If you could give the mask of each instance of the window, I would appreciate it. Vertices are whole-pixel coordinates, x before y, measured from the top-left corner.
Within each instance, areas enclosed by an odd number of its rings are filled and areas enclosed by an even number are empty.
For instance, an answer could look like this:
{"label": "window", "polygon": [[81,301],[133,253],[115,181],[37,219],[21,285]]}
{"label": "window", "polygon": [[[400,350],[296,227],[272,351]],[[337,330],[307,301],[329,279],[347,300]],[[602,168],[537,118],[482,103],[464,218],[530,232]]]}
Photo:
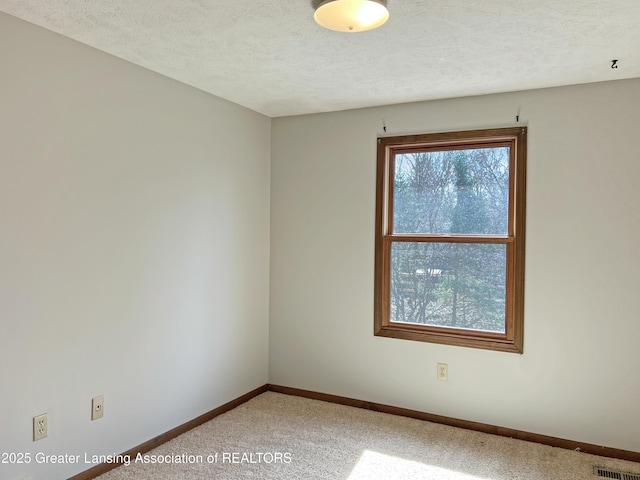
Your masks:
{"label": "window", "polygon": [[378,151],[375,256],[375,335],[405,339],[521,353],[523,344],[525,191],[526,127],[378,138]]}

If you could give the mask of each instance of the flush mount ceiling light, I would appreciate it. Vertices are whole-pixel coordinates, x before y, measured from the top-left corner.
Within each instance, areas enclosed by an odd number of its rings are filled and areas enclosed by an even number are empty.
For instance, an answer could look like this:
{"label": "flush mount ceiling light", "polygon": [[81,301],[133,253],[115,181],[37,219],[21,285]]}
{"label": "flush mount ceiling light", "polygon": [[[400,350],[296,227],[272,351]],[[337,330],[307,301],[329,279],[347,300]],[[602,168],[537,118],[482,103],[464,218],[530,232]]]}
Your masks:
{"label": "flush mount ceiling light", "polygon": [[321,26],[331,30],[346,32],[359,32],[374,29],[384,24],[389,17],[389,13],[386,7],[386,0],[324,0],[317,7],[314,16],[315,21]]}

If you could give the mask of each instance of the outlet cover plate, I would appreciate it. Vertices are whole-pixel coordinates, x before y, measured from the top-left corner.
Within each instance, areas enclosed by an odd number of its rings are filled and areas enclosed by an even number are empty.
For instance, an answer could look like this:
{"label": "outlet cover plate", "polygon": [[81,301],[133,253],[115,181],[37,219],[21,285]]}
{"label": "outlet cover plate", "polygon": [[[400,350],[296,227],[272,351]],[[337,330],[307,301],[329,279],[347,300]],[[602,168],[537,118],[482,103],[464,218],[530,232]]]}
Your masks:
{"label": "outlet cover plate", "polygon": [[99,419],[103,417],[104,409],[104,397],[102,395],[92,398],[92,403],[91,420],[95,420]]}
{"label": "outlet cover plate", "polygon": [[33,441],[37,441],[47,437],[48,433],[48,422],[47,413],[33,417]]}
{"label": "outlet cover plate", "polygon": [[437,379],[440,381],[448,381],[448,364],[441,363],[437,363]]}

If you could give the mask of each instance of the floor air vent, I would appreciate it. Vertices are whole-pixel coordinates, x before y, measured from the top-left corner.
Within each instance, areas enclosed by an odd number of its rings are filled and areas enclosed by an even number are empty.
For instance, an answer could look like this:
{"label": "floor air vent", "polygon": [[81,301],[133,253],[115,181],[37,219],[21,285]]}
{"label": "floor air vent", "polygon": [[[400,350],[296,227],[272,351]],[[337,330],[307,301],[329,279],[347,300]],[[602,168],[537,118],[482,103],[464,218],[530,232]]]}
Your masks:
{"label": "floor air vent", "polygon": [[606,478],[611,479],[622,480],[622,476],[621,472],[619,472],[611,470],[601,467],[594,467],[594,474],[601,478]]}
{"label": "floor air vent", "polygon": [[594,474],[601,478],[613,479],[618,480],[640,480],[640,474],[625,473],[608,469],[603,467],[594,467]]}

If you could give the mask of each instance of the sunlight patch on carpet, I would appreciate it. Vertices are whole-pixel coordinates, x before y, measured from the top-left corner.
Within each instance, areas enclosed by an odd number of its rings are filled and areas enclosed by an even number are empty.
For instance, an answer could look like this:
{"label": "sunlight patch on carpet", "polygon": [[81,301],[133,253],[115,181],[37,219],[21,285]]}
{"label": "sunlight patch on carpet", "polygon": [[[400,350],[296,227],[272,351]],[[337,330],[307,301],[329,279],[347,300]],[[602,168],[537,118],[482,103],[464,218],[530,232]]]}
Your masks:
{"label": "sunlight patch on carpet", "polygon": [[484,477],[480,477],[423,463],[373,451],[365,450],[362,454],[346,480],[414,480],[417,478],[423,478],[431,480],[489,480]]}

